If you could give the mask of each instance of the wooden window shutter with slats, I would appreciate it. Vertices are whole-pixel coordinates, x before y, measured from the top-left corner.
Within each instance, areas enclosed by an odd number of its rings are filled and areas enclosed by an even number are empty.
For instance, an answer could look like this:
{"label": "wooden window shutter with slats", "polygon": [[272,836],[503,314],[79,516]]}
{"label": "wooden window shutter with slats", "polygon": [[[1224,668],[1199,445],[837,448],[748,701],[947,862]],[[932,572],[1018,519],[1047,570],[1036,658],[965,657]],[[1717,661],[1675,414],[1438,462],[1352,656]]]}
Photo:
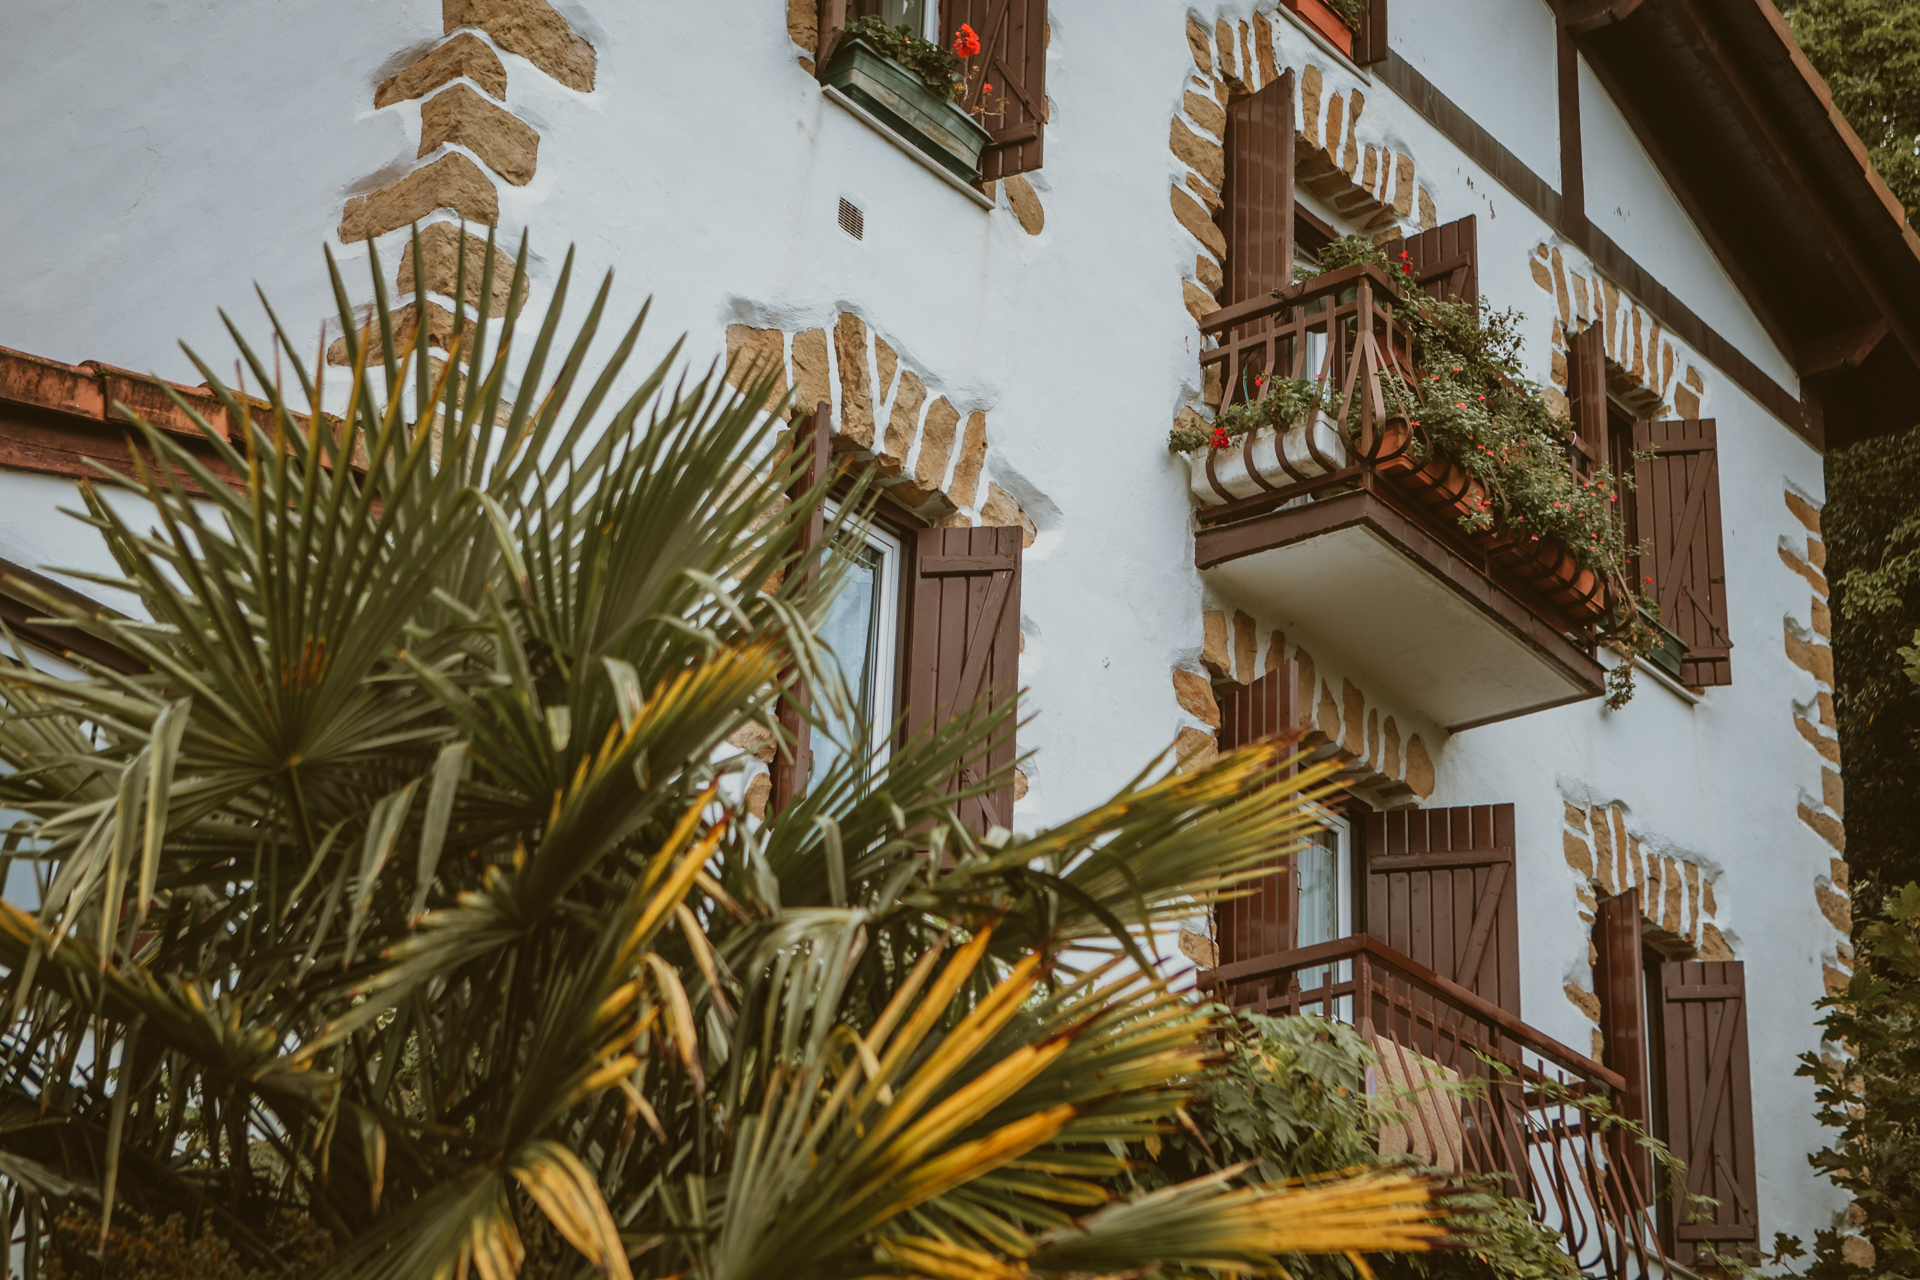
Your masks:
{"label": "wooden window shutter with slats", "polygon": [[1520,1009],[1514,805],[1503,804],[1368,814],[1364,830],[1366,931],[1396,950],[1519,1017]]}
{"label": "wooden window shutter with slats", "polygon": [[[1292,949],[1296,944],[1296,888],[1290,859],[1281,861],[1272,874],[1241,887],[1249,896],[1219,903],[1216,909],[1216,938],[1222,965],[1262,957]],[[1298,664],[1288,661],[1247,685],[1235,686],[1221,698],[1220,750],[1231,751],[1297,727],[1294,707]],[[1259,992],[1234,993],[1236,1001],[1253,998]]]}
{"label": "wooden window shutter with slats", "polygon": [[1659,604],[1659,619],[1679,636],[1686,646],[1681,669],[1681,683],[1695,687],[1731,684],[1731,673],[1723,534],[1718,481],[1716,429],[1713,419],[1637,421],[1633,429],[1636,516],[1641,545],[1638,570],[1642,586]]}
{"label": "wooden window shutter with slats", "polygon": [[1396,259],[1403,250],[1421,288],[1431,296],[1440,299],[1464,299],[1477,306],[1479,297],[1477,271],[1477,234],[1475,218],[1471,215],[1406,239],[1398,248],[1390,243],[1384,247],[1390,258]]}
{"label": "wooden window shutter with slats", "polygon": [[[962,715],[982,699],[993,710],[1012,705],[1017,693],[1022,552],[1022,529],[1015,527],[921,529],[916,536],[908,575],[909,621],[906,730],[909,738]],[[1008,781],[988,794],[963,802],[960,818],[979,832],[1012,825],[1013,788],[1009,772]],[[965,763],[951,789],[966,788],[996,772],[1010,771],[1015,755],[1011,724],[1007,724],[989,754]]]}
{"label": "wooden window shutter with slats", "polygon": [[1388,57],[1388,0],[1363,0],[1361,15],[1356,28],[1352,52],[1353,61],[1363,66],[1383,61]]}
{"label": "wooden window shutter with slats", "polygon": [[[772,768],[771,812],[778,813],[803,792],[810,773],[810,733],[806,717],[811,695],[804,685],[796,683],[782,697],[777,708],[777,720],[790,749],[777,753]],[[826,476],[831,463],[831,404],[822,400],[809,420],[794,426],[793,445],[807,456],[788,493],[795,502],[813,490]],[[824,513],[817,504],[795,545],[795,556],[804,558],[823,537]]]}
{"label": "wooden window shutter with slats", "polygon": [[966,61],[971,73],[959,105],[971,113],[985,104],[988,109],[974,117],[988,129],[991,139],[980,160],[983,181],[991,181],[1040,168],[1047,111],[1045,73],[1049,32],[1046,0],[941,0],[942,45],[950,48],[960,24],[970,24],[981,43],[981,52]]}
{"label": "wooden window shutter with slats", "polygon": [[1582,469],[1590,472],[1608,459],[1608,404],[1604,326],[1597,320],[1586,329],[1572,335],[1568,353],[1568,390],[1571,414],[1576,430],[1576,447],[1583,456]]}
{"label": "wooden window shutter with slats", "polygon": [[1294,74],[1290,69],[1274,82],[1229,106],[1226,123],[1222,229],[1227,245],[1223,306],[1264,297],[1292,282],[1294,250]]}
{"label": "wooden window shutter with slats", "polygon": [[[1597,957],[1594,969],[1596,995],[1599,1002],[1604,1065],[1622,1075],[1627,1082],[1615,1109],[1622,1117],[1650,1133],[1645,990],[1641,934],[1641,889],[1637,887],[1599,903],[1592,934]],[[1635,1207],[1651,1205],[1654,1191],[1651,1158],[1636,1142],[1622,1134],[1609,1145],[1609,1159],[1629,1171],[1620,1188]]]}
{"label": "wooden window shutter with slats", "polygon": [[[1738,962],[1671,962],[1660,965],[1659,995],[1665,1068],[1664,1083],[1668,1146],[1686,1166],[1685,1185],[1670,1187],[1676,1261],[1691,1266],[1708,1246],[1718,1253],[1750,1253],[1759,1241],[1751,1089],[1745,1004],[1744,965]],[[1695,1208],[1688,1195],[1712,1196],[1718,1206]]]}

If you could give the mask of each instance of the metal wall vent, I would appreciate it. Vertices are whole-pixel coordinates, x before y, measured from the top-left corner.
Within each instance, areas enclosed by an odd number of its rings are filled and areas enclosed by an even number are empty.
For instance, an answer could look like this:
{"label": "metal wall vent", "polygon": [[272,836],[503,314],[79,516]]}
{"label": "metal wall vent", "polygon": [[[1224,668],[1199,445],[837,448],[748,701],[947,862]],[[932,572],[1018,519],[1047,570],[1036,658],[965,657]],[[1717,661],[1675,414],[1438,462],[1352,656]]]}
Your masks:
{"label": "metal wall vent", "polygon": [[864,215],[861,209],[843,197],[839,201],[838,214],[839,227],[857,241],[863,239],[864,225]]}

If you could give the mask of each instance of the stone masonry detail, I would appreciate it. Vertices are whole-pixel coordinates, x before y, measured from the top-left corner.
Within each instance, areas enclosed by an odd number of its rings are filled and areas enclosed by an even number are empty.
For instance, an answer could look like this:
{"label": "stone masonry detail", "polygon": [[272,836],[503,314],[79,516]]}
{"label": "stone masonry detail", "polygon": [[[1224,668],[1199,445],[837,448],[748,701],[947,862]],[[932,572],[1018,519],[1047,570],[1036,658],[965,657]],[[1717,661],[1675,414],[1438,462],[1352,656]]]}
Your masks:
{"label": "stone masonry detail", "polygon": [[843,311],[830,325],[794,332],[736,324],[727,329],[728,382],[740,388],[754,369],[778,368],[774,400],[792,388],[794,406],[811,406],[827,400],[833,407],[834,451],[872,461],[887,497],[940,527],[1019,526],[1026,546],[1033,543],[1035,527],[1017,501],[988,476],[989,443],[985,408],[960,409],[938,391],[939,379],[910,367],[891,342],[853,313]]}
{"label": "stone masonry detail", "polygon": [[[457,306],[476,304],[485,240],[428,219],[450,213],[465,223],[491,227],[499,222],[499,181],[523,187],[534,178],[540,134],[505,105],[508,75],[502,52],[520,57],[561,84],[584,94],[594,88],[597,56],[591,44],[572,31],[565,18],[545,0],[442,0],[442,28],[448,38],[375,88],[373,106],[386,111],[418,100],[421,125],[417,167],[393,182],[347,201],[337,234],[347,245],[422,223],[419,267],[429,290]],[[430,343],[445,351],[454,314],[431,303],[427,323]],[[415,280],[412,243],[407,244],[394,284],[401,298],[413,297]],[[492,307],[503,305],[512,260],[498,256]],[[464,244],[469,272],[468,297],[455,301],[457,265]],[[396,309],[396,325],[410,334],[416,326],[413,302]],[[344,338],[328,350],[332,363],[346,361]]]}
{"label": "stone masonry detail", "polygon": [[1611,393],[1641,416],[1650,418],[1671,413],[1682,418],[1699,418],[1707,390],[1701,371],[1681,355],[1655,318],[1624,292],[1585,263],[1591,274],[1583,274],[1573,266],[1578,251],[1544,243],[1535,246],[1528,263],[1535,283],[1553,299],[1551,383],[1545,394],[1555,409],[1566,412],[1569,377],[1569,344],[1574,333],[1597,321],[1603,325]]}
{"label": "stone masonry detail", "polygon": [[1832,949],[1822,954],[1823,978],[1830,994],[1845,985],[1854,963],[1850,941],[1852,920],[1845,846],[1843,782],[1834,703],[1834,677],[1828,583],[1824,573],[1826,558],[1818,504],[1791,487],[1784,491],[1784,502],[1798,528],[1780,539],[1778,556],[1784,566],[1811,586],[1809,627],[1788,614],[1783,621],[1787,658],[1813,680],[1813,699],[1791,706],[1795,730],[1818,757],[1819,792],[1802,788],[1795,807],[1800,820],[1830,847],[1828,874],[1816,876],[1813,888],[1817,907],[1835,931]]}
{"label": "stone masonry detail", "polygon": [[1370,792],[1381,802],[1394,807],[1409,807],[1433,795],[1437,777],[1431,752],[1419,731],[1404,732],[1395,715],[1381,707],[1350,679],[1342,678],[1337,692],[1331,678],[1317,669],[1312,654],[1277,630],[1270,631],[1263,665],[1257,620],[1242,611],[1208,610],[1202,614],[1202,644],[1198,670],[1177,666],[1171,674],[1175,700],[1182,712],[1199,723],[1182,726],[1173,745],[1182,770],[1203,767],[1218,755],[1217,731],[1222,721],[1213,683],[1229,681],[1247,684],[1290,659],[1298,664],[1294,701],[1304,734],[1300,747],[1315,759],[1338,761],[1337,783]]}
{"label": "stone masonry detail", "polygon": [[[1183,287],[1187,308],[1197,319],[1216,309],[1224,277],[1225,240],[1211,219],[1222,207],[1226,106],[1276,80],[1284,73],[1275,56],[1274,19],[1257,10],[1234,26],[1221,18],[1210,28],[1190,17],[1185,32],[1195,67],[1170,127],[1170,148],[1186,172],[1170,189],[1174,218],[1193,235],[1201,250]],[[1366,96],[1359,86],[1341,93],[1324,68],[1309,62],[1296,69],[1296,180],[1303,188],[1330,202],[1346,218],[1361,222],[1380,243],[1403,237],[1407,228],[1432,228],[1439,220],[1431,194],[1417,183],[1414,157],[1381,141],[1367,142],[1360,125]]]}
{"label": "stone masonry detail", "polygon": [[[1563,798],[1563,855],[1568,866],[1581,878],[1574,891],[1580,903],[1579,917],[1590,936],[1598,902],[1638,887],[1642,889],[1642,916],[1653,937],[1671,953],[1709,961],[1734,959],[1734,952],[1719,924],[1716,888],[1720,873],[1695,855],[1678,849],[1632,820],[1628,807],[1618,801],[1595,803],[1583,793]],[[1593,1022],[1593,1057],[1601,1060],[1600,1009],[1590,968],[1585,975],[1572,974],[1562,987],[1569,1001]],[[1589,941],[1588,962],[1591,967],[1597,958]]]}

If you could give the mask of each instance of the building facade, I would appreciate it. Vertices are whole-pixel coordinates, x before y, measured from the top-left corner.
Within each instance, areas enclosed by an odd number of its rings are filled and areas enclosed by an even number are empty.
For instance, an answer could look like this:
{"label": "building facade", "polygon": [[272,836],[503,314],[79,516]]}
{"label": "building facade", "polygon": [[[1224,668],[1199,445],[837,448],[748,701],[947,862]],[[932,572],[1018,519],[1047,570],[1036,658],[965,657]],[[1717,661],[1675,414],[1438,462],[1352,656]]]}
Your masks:
{"label": "building facade", "polygon": [[[612,267],[614,310],[653,303],[642,347],[775,368],[834,458],[871,459],[888,487],[836,647],[865,654],[872,710],[922,719],[971,690],[1025,689],[1017,776],[981,819],[1035,828],[1092,806],[1171,746],[1192,766],[1268,730],[1299,729],[1347,787],[1323,842],[1242,901],[1164,941],[1170,971],[1214,970],[1245,999],[1298,1008],[1298,987],[1384,974],[1378,1027],[1430,1061],[1469,1023],[1534,1067],[1607,1091],[1686,1158],[1716,1210],[1690,1223],[1650,1189],[1576,1193],[1638,1207],[1678,1261],[1844,1224],[1844,1203],[1805,1163],[1822,1141],[1797,1055],[1823,1052],[1813,1003],[1850,970],[1843,807],[1820,521],[1824,445],[1877,429],[1915,378],[1919,247],[1766,0],[1291,0],[1192,7],[1163,0],[927,0],[866,6],[948,45],[963,21],[981,38],[960,106],[984,151],[871,68],[849,70],[846,3],[593,4],[591,0],[411,0],[350,8],[304,1],[117,14],[112,25],[32,2],[0,61],[13,185],[0,200],[13,251],[0,302],[0,556],[19,569],[106,568],[80,528],[54,517],[89,459],[121,451],[114,400],[163,408],[140,374],[198,383],[176,340],[210,356],[230,350],[215,307],[262,334],[253,285],[321,350],[340,339],[317,250],[326,244],[368,303],[367,242],[406,292],[415,222],[436,336],[450,325],[456,256],[527,237],[536,305],[573,255],[576,280]],[[1428,292],[1519,314],[1527,378],[1573,423],[1568,466],[1636,469],[1637,564],[1684,650],[1641,665],[1632,702],[1605,709],[1607,671],[1624,661],[1576,590],[1463,533],[1441,494],[1335,432],[1322,450],[1292,432],[1174,455],[1169,429],[1212,425],[1249,353],[1294,324],[1291,352],[1347,370],[1337,317],[1384,338],[1403,299],[1382,275],[1295,286],[1293,267],[1346,234],[1387,248]],[[771,769],[745,799],[778,804],[783,781]],[[1364,990],[1336,1011],[1371,1017]]]}

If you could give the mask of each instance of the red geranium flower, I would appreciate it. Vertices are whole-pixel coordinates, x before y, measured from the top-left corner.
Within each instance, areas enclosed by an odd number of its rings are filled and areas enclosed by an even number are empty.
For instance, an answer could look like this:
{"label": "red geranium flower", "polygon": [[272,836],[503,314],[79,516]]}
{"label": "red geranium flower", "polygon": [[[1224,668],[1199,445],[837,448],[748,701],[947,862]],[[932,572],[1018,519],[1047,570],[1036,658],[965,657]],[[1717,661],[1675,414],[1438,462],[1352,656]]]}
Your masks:
{"label": "red geranium flower", "polygon": [[1213,449],[1224,450],[1230,446],[1230,440],[1224,428],[1216,427],[1213,432],[1210,444]]}
{"label": "red geranium flower", "polygon": [[970,58],[980,52],[981,46],[979,38],[969,24],[963,23],[956,33],[953,44],[953,52],[962,59]]}

